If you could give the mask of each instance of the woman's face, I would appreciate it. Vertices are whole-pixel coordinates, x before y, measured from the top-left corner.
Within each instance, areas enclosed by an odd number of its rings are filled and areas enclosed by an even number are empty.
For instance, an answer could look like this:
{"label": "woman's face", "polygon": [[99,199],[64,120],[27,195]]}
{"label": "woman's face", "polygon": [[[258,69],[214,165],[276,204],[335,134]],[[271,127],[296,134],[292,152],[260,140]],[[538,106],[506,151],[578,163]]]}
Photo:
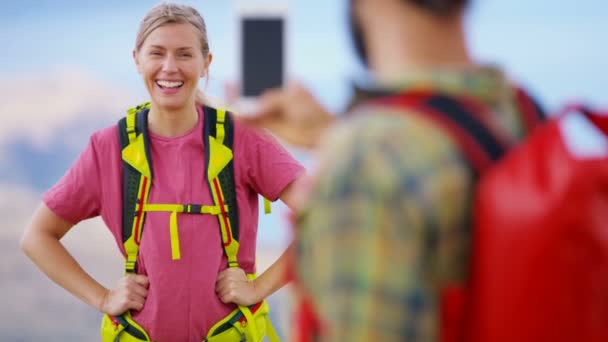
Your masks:
{"label": "woman's face", "polygon": [[162,111],[177,111],[194,105],[195,92],[197,88],[199,79],[204,76],[211,60],[211,54],[206,59],[201,50],[200,40],[195,27],[187,23],[177,23],[160,26],[150,33],[139,50],[134,52],[135,62],[150,95],[152,103]]}

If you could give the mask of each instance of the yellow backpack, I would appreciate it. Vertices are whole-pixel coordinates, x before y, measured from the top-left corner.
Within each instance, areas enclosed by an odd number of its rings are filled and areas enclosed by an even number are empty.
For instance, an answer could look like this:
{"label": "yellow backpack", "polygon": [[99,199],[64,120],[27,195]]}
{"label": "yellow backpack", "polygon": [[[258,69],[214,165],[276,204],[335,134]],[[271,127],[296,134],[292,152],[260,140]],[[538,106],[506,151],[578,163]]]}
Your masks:
{"label": "yellow backpack", "polygon": [[[168,204],[148,203],[148,197],[153,176],[152,163],[149,148],[148,124],[147,120],[150,104],[147,102],[127,111],[127,116],[118,122],[118,130],[123,162],[123,194],[122,239],[126,254],[125,267],[125,274],[135,274],[138,254],[146,213],[152,211],[170,212],[170,230],[172,257],[175,260],[180,259],[180,252],[177,219],[177,214],[208,214],[218,217],[223,248],[228,260],[228,267],[238,267],[239,227],[234,175],[233,156],[233,119],[230,112],[205,106],[204,111],[203,139],[205,148],[206,174],[214,205],[190,204]],[[244,340],[258,342],[266,335],[272,342],[279,340],[268,317],[268,304],[264,301],[251,306],[239,306],[233,312],[213,326],[204,341],[216,342]],[[103,315],[101,331],[103,342],[127,341],[151,341],[146,331],[132,319],[131,315],[128,311],[118,316]],[[268,214],[270,207],[269,202],[265,198],[265,209]],[[256,275],[247,275],[251,279]]]}

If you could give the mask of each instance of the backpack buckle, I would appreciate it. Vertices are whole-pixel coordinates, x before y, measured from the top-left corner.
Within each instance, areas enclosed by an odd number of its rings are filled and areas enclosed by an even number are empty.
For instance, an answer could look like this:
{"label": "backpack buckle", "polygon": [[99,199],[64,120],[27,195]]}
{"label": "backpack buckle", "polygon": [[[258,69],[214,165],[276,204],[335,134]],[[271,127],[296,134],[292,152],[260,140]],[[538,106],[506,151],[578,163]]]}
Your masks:
{"label": "backpack buckle", "polygon": [[196,204],[183,204],[183,213],[192,214],[201,214],[202,205]]}

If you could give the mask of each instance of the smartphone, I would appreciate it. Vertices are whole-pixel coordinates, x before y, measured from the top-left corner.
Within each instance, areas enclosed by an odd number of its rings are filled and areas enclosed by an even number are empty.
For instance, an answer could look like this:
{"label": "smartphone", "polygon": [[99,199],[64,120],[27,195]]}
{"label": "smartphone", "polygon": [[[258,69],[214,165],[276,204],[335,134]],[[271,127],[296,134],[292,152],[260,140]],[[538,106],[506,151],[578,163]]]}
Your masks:
{"label": "smartphone", "polygon": [[255,3],[248,1],[239,3],[237,9],[237,29],[238,59],[239,91],[240,97],[238,101],[242,111],[254,105],[256,98],[268,89],[282,86],[285,80],[286,68],[286,39],[287,17],[287,2]]}

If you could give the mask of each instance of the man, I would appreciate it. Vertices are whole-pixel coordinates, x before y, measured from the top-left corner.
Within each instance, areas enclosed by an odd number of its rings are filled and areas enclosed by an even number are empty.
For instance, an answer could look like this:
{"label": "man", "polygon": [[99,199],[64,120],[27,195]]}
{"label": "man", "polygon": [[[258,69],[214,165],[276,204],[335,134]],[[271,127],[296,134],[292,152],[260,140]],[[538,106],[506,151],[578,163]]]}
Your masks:
{"label": "man", "polygon": [[287,142],[318,150],[320,161],[307,198],[301,200],[297,223],[296,277],[320,322],[319,341],[433,341],[439,339],[442,291],[454,284],[463,284],[467,277],[469,260],[471,200],[475,177],[461,150],[445,131],[414,108],[382,105],[377,100],[386,96],[420,92],[472,99],[490,110],[482,114],[509,141],[518,141],[526,135],[524,120],[518,108],[516,91],[499,69],[478,65],[471,57],[466,44],[463,20],[469,0],[351,0],[350,4],[351,30],[357,51],[375,81],[369,89],[358,89],[349,113],[339,120],[324,110],[306,90],[297,85],[271,91],[261,97],[260,108],[256,115],[243,119],[251,124],[267,127]]}

